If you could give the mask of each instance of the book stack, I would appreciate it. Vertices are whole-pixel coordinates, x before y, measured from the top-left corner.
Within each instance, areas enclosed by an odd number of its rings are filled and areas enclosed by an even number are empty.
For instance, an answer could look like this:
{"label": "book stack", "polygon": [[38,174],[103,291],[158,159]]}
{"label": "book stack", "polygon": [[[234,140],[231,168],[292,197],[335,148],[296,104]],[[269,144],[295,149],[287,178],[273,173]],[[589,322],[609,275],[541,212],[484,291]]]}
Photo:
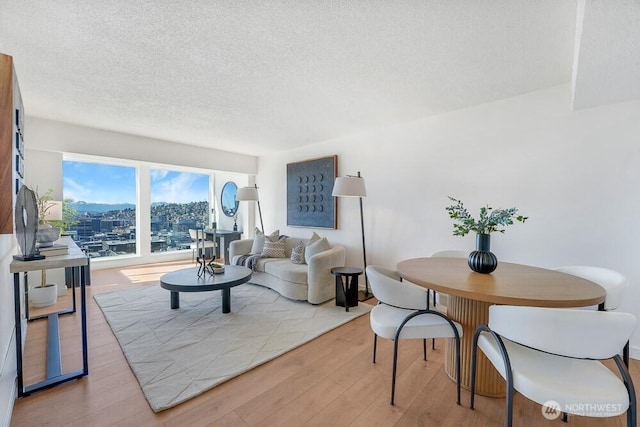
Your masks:
{"label": "book stack", "polygon": [[58,256],[63,255],[68,255],[68,246],[63,244],[53,244],[52,246],[46,247],[40,247],[39,250],[40,254],[46,257]]}

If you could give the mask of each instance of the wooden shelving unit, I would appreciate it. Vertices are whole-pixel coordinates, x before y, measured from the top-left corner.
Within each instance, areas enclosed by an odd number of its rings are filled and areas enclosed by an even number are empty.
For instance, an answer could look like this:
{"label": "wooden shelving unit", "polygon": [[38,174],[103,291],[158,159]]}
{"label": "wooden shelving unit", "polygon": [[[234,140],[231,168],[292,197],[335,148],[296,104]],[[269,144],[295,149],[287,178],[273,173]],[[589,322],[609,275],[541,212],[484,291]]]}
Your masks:
{"label": "wooden shelving unit", "polygon": [[0,53],[0,156],[3,160],[0,164],[0,234],[12,234],[14,230],[14,215],[15,197],[24,177],[24,115],[23,106],[12,57]]}

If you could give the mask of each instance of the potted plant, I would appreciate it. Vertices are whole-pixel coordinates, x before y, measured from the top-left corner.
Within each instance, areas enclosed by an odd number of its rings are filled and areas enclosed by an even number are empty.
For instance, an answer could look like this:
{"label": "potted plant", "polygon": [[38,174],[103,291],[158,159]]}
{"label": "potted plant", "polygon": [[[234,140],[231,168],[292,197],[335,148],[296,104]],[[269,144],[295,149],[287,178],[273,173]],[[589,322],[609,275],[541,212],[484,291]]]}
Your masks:
{"label": "potted plant", "polygon": [[446,208],[449,214],[450,218],[455,220],[453,236],[464,236],[472,231],[476,233],[476,250],[469,255],[468,262],[470,268],[475,271],[481,273],[491,273],[497,266],[497,259],[494,254],[490,251],[490,234],[494,232],[505,233],[504,227],[511,225],[516,221],[523,223],[529,218],[521,215],[517,215],[518,208],[499,209],[495,209],[488,205],[481,208],[478,219],[472,217],[461,201],[450,196],[448,198],[454,203]]}
{"label": "potted plant", "polygon": [[40,247],[52,246],[54,241],[58,239],[60,235],[60,227],[53,227],[47,220],[54,207],[58,204],[54,202],[52,196],[53,190],[49,189],[44,195],[40,195],[36,186],[36,198],[39,223],[38,229],[36,235],[36,239]]}
{"label": "potted plant", "polygon": [[[49,189],[44,195],[40,196],[36,190],[36,198],[39,222],[38,235],[37,239],[40,247],[53,246],[53,242],[59,238],[61,232],[63,232],[69,227],[78,222],[75,219],[76,212],[69,203],[72,200],[66,200],[62,202],[62,212],[61,219],[50,221],[56,226],[52,226],[46,219],[55,204],[52,196],[53,190]],[[44,307],[55,303],[57,299],[58,293],[57,284],[47,283],[47,277],[46,270],[41,270],[41,281],[40,285],[30,289],[30,299],[34,307]]]}

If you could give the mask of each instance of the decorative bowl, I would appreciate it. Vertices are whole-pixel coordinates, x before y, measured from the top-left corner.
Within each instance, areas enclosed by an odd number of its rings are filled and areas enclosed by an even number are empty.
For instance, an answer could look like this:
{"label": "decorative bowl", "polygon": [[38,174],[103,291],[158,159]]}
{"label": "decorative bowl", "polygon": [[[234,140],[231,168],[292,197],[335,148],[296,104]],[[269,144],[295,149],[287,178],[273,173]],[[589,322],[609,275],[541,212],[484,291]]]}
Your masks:
{"label": "decorative bowl", "polygon": [[223,265],[222,267],[212,267],[212,270],[214,274],[219,274],[224,273],[225,269]]}
{"label": "decorative bowl", "polygon": [[48,247],[52,246],[55,241],[60,237],[60,228],[56,227],[52,227],[48,228],[38,228],[36,235],[36,240],[40,248],[41,247]]}

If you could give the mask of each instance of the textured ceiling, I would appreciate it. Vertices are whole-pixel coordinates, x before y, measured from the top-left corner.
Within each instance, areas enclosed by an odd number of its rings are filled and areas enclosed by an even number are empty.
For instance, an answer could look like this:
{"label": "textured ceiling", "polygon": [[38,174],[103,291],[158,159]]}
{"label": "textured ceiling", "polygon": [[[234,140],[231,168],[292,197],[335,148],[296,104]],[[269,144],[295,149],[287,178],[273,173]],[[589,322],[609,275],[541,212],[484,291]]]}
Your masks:
{"label": "textured ceiling", "polygon": [[0,51],[14,56],[27,115],[243,153],[255,154],[304,145],[570,82],[573,71],[577,8],[575,0],[461,0],[325,1],[297,0],[213,1],[125,0],[82,2],[76,0],[0,1]]}
{"label": "textured ceiling", "polygon": [[576,65],[574,71],[574,109],[587,108],[605,104],[631,100],[640,98],[640,0],[619,0],[601,1],[592,0],[579,3],[578,16],[578,51],[576,55]]}

